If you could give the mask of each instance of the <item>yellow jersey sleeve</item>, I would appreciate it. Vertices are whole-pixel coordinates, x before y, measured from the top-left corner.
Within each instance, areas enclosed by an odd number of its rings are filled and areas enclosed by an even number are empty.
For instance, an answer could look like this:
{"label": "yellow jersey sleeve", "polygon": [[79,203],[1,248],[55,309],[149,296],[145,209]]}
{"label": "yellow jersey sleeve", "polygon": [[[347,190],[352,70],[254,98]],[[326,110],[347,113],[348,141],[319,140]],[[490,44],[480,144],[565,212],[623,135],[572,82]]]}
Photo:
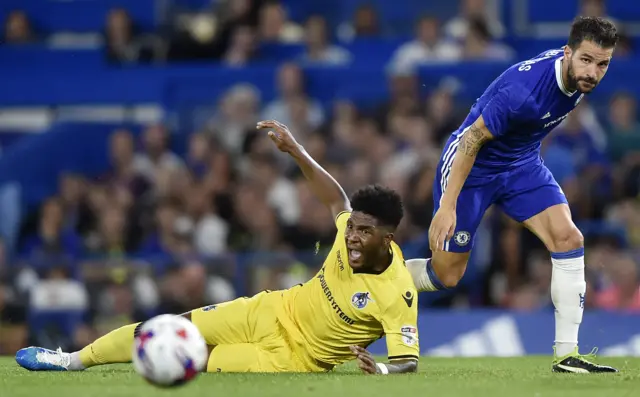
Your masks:
{"label": "yellow jersey sleeve", "polygon": [[347,221],[350,217],[351,213],[350,211],[342,211],[336,216],[335,221],[336,226],[339,232],[345,230]]}
{"label": "yellow jersey sleeve", "polygon": [[[400,359],[419,359],[419,341],[417,323],[417,292],[414,288],[410,288],[401,293],[396,292],[392,304],[386,308],[379,321],[382,325],[386,338],[387,347],[389,360]],[[399,290],[392,288],[389,292]]]}

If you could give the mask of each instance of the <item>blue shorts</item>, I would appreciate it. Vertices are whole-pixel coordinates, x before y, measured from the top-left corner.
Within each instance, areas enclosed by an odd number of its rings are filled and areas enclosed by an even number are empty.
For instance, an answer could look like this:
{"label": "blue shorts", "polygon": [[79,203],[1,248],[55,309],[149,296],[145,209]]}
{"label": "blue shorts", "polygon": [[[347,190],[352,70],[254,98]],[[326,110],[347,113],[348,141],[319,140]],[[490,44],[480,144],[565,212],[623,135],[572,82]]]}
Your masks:
{"label": "blue shorts", "polygon": [[[518,222],[522,222],[552,206],[559,204],[567,203],[565,195],[549,170],[541,163],[536,162],[508,171],[497,172],[491,175],[481,176],[470,175],[467,179],[458,198],[456,215],[457,222],[453,238],[445,244],[445,251],[462,253],[470,251],[473,247],[476,231],[486,211],[492,204],[496,204],[509,216]],[[434,212],[438,210],[443,190],[447,186],[449,170],[444,166],[441,158],[438,168],[433,190]]]}

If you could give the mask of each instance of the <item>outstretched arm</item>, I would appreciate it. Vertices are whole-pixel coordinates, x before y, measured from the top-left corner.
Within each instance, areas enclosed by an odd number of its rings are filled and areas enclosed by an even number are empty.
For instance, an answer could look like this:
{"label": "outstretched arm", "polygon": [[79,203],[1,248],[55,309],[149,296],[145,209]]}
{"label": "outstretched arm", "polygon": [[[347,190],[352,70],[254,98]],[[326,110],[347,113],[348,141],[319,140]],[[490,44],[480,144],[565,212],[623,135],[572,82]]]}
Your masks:
{"label": "outstretched arm", "polygon": [[294,138],[287,126],[274,120],[258,122],[257,129],[270,129],[268,136],[276,145],[280,151],[287,153],[294,159],[305,177],[308,181],[312,190],[319,200],[330,209],[334,218],[340,213],[344,211],[350,211],[351,209],[349,200],[342,188],[334,178],[316,162]]}

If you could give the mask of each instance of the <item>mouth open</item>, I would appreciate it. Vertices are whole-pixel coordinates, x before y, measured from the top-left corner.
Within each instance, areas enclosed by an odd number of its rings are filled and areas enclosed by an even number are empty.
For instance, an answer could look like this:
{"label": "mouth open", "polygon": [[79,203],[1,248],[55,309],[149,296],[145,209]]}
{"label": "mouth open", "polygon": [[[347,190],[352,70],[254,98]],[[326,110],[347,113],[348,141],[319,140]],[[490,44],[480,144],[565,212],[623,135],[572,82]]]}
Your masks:
{"label": "mouth open", "polygon": [[358,262],[362,256],[362,252],[357,250],[352,249],[348,249],[348,254],[350,263],[351,262]]}

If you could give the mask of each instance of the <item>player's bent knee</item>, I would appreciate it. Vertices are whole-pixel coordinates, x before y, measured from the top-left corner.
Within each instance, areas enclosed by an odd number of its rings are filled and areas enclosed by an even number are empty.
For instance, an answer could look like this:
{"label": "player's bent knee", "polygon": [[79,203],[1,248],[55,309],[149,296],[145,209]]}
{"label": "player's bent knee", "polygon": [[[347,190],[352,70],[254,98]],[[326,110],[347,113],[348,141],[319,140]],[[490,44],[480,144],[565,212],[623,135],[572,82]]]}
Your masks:
{"label": "player's bent knee", "polygon": [[451,288],[456,287],[465,273],[470,253],[457,253],[440,251],[433,254],[432,265],[439,280],[446,288]]}
{"label": "player's bent knee", "polygon": [[461,279],[464,273],[464,272],[461,273],[452,271],[448,271],[442,276],[440,276],[440,279],[443,285],[448,289],[456,287]]}
{"label": "player's bent knee", "polygon": [[261,372],[259,356],[257,347],[251,344],[234,344],[232,345],[219,345],[212,349],[207,365],[207,372]]}
{"label": "player's bent knee", "polygon": [[584,238],[582,234],[579,230],[575,225],[571,224],[571,225],[561,229],[557,230],[553,235],[552,247],[550,247],[552,252],[565,252],[581,248],[584,246]]}

